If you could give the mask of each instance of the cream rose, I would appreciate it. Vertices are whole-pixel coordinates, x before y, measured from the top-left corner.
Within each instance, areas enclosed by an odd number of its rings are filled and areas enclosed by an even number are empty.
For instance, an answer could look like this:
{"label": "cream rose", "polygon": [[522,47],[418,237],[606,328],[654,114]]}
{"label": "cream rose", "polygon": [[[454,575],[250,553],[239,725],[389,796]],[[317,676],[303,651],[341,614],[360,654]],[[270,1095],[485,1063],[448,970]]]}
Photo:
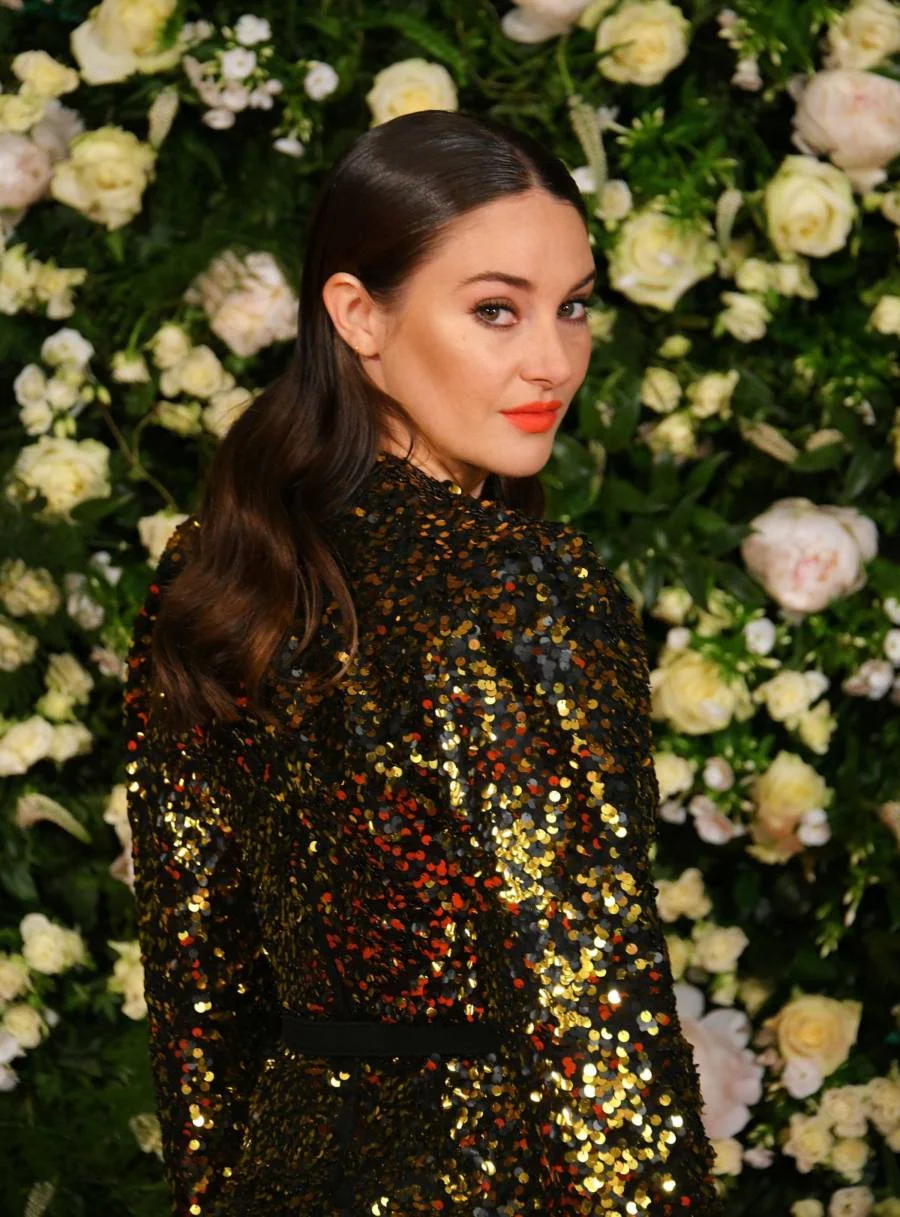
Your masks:
{"label": "cream rose", "polygon": [[187,357],[191,349],[191,341],[184,329],[173,323],[165,323],[156,332],[146,344],[151,352],[151,357],[156,367],[160,369],[167,369],[173,367]]}
{"label": "cream rose", "polygon": [[9,727],[0,738],[0,777],[25,774],[31,766],[48,755],[52,743],[53,733],[53,726],[40,716],[34,715]]}
{"label": "cream rose", "polygon": [[4,952],[0,954],[0,1002],[7,1003],[11,1002],[33,987],[27,963],[22,955],[17,953],[11,954]]}
{"label": "cream rose", "polygon": [[144,974],[139,945],[137,940],[127,942],[109,941],[108,945],[118,953],[113,972],[107,983],[110,992],[121,993],[124,997],[122,1009],[126,1017],[137,1020],[143,1019],[147,1013],[144,991]]}
{"label": "cream rose", "polygon": [[668,414],[677,406],[682,391],[676,376],[670,370],[652,365],[645,370],[640,388],[640,402],[657,413]]}
{"label": "cream rose", "polygon": [[178,63],[185,48],[183,36],[171,47],[161,51],[158,44],[164,27],[176,8],[177,0],[102,0],[101,4],[91,10],[87,19],[72,32],[70,42],[72,53],[79,65],[83,79],[90,84],[101,84],[121,81],[135,73],[156,73],[172,67]]}
{"label": "cream rose", "polygon": [[56,97],[75,90],[80,84],[78,73],[62,64],[41,49],[18,53],[12,60],[11,68],[16,77],[37,94],[46,97]]}
{"label": "cream rose", "polygon": [[826,1122],[816,1116],[810,1116],[795,1112],[790,1118],[789,1127],[789,1134],[783,1146],[784,1155],[795,1158],[797,1170],[802,1173],[808,1173],[813,1167],[826,1161],[833,1147],[834,1140]]}
{"label": "cream rose", "polygon": [[731,370],[725,373],[707,373],[688,386],[686,393],[689,403],[690,412],[697,418],[708,418],[718,416],[726,420],[731,416],[731,399],[740,377],[738,370]]}
{"label": "cream rose", "polygon": [[900,9],[890,0],[857,0],[845,12],[832,14],[827,38],[828,54],[825,62],[827,68],[866,69],[876,67],[885,59],[900,51]]}
{"label": "cream rose", "polygon": [[87,961],[83,940],[78,932],[51,922],[43,913],[27,913],[20,922],[19,928],[23,941],[22,955],[32,970],[49,975],[58,974],[75,965]]}
{"label": "cream rose", "polygon": [[245,388],[237,386],[214,393],[202,413],[201,419],[203,427],[217,437],[221,439],[252,402],[253,394]]}
{"label": "cream rose", "polygon": [[664,935],[674,981],[680,980],[692,960],[692,950],[690,941],[677,935]]}
{"label": "cream rose", "polygon": [[197,398],[206,399],[222,389],[233,388],[234,378],[226,372],[215,352],[207,345],[201,344],[192,348],[184,358],[172,367],[165,369],[160,379],[160,388],[165,396],[174,397],[183,392]]}
{"label": "cream rose", "polygon": [[840,1138],[834,1146],[829,1158],[830,1167],[852,1183],[858,1183],[862,1177],[865,1165],[869,1155],[869,1148],[865,1140],[858,1138]]}
{"label": "cream rose", "polygon": [[887,175],[884,167],[900,153],[900,82],[869,72],[853,70],[816,72],[802,92],[794,118],[793,142],[805,153],[827,155],[834,164],[844,171],[857,191],[867,191],[884,181]]}
{"label": "cream rose", "polygon": [[668,0],[627,0],[623,6],[600,22],[596,33],[595,50],[599,57],[598,69],[608,79],[620,83],[648,86],[658,84],[687,57],[690,24],[682,11]]}
{"label": "cream rose", "polygon": [[722,293],[720,298],[726,307],[716,318],[713,331],[715,336],[719,336],[723,331],[730,333],[736,340],[746,343],[759,340],[765,335],[767,324],[772,314],[761,297],[741,292],[728,291]]}
{"label": "cream rose", "polygon": [[659,751],[654,753],[654,764],[659,787],[660,799],[664,800],[689,790],[693,783],[697,767],[695,762],[669,751]]}
{"label": "cream rose", "polygon": [[55,653],[50,656],[45,675],[46,684],[48,689],[62,692],[76,704],[85,704],[89,699],[90,693],[94,686],[94,680],[90,673],[80,664],[75,656],[69,653]]}
{"label": "cream rose", "polygon": [[661,879],[657,884],[657,907],[663,921],[672,922],[683,916],[693,919],[704,917],[710,912],[712,905],[705,889],[700,871],[694,867],[686,869],[676,881]]}
{"label": "cream rose", "polygon": [[803,820],[812,810],[825,809],[833,794],[821,776],[798,755],[781,750],[765,771],[752,779],[750,791],[755,804],[755,814],[749,830],[756,845],[749,848],[752,854],[767,863],[783,862],[804,847],[797,834]]}
{"label": "cream rose", "polygon": [[89,751],[93,743],[93,738],[89,730],[81,723],[59,723],[54,726],[49,755],[57,764],[62,764],[72,757]]}
{"label": "cream rose", "polygon": [[0,209],[7,210],[26,208],[45,196],[52,175],[52,162],[48,153],[23,134],[5,131],[0,133]]}
{"label": "cream rose", "polygon": [[609,277],[611,286],[636,303],[652,305],[664,311],[672,311],[681,297],[698,281],[713,274],[717,264],[717,246],[709,228],[678,226],[674,219],[653,207],[630,215],[621,225],[616,243],[609,257]]}
{"label": "cream rose", "polygon": [[665,453],[674,457],[677,465],[696,456],[698,451],[696,423],[687,409],[681,409],[668,415],[642,433],[650,450],[657,455]]}
{"label": "cream rose", "polygon": [[742,722],[753,713],[754,707],[744,679],[738,676],[727,682],[715,661],[689,649],[673,652],[664,649],[659,667],[650,673],[652,715],[654,719],[667,719],[677,731],[689,734],[704,734],[722,729],[734,719]]}
{"label": "cream rose", "polygon": [[37,650],[37,639],[30,635],[23,629],[14,625],[10,620],[0,617],[0,671],[13,672],[33,660]]}
{"label": "cream rose", "polygon": [[164,509],[152,515],[141,517],[138,522],[138,531],[141,542],[148,552],[148,563],[155,566],[176,528],[188,518],[187,514],[169,511]]}
{"label": "cream rose", "polygon": [[0,568],[0,601],[11,615],[19,617],[31,614],[45,616],[56,612],[61,602],[61,595],[50,572],[44,568],[28,568],[23,558],[8,559]]}
{"label": "cream rose", "polygon": [[23,1049],[33,1049],[39,1045],[44,1034],[47,1030],[47,1024],[39,1011],[26,1003],[17,1003],[12,1005],[4,1012],[0,1026],[7,1032],[12,1035]]}
{"label": "cream rose", "polygon": [[130,222],[141,210],[143,192],[154,175],[156,151],[131,133],[115,126],[106,126],[77,136],[70,146],[70,157],[55,166],[49,191],[55,199],[83,213],[90,219],[113,231]]}
{"label": "cream rose", "polygon": [[900,336],[900,296],[885,294],[878,301],[869,319],[869,323],[874,329],[883,334]]}
{"label": "cream rose", "polygon": [[862,1186],[853,1186],[839,1189],[832,1193],[828,1208],[828,1217],[866,1217],[873,1212],[874,1195],[868,1187]]}
{"label": "cream rose", "polygon": [[872,1078],[865,1086],[865,1105],[868,1116],[880,1134],[887,1137],[900,1126],[900,1075]]}
{"label": "cream rose", "polygon": [[30,131],[43,118],[49,99],[31,90],[23,89],[16,93],[8,93],[0,95],[0,131],[12,132],[23,134]]}
{"label": "cream rose", "polygon": [[216,258],[185,292],[187,303],[201,304],[209,320],[210,328],[236,354],[245,358],[273,343],[290,339],[297,334],[298,300],[275,259],[267,252],[252,253],[241,259],[229,249]]}
{"label": "cream rose", "polygon": [[422,58],[411,58],[396,62],[376,73],[372,87],[366,95],[366,100],[372,114],[372,127],[404,114],[434,109],[452,111],[458,110],[457,89],[449,72],[443,65],[429,62]]}
{"label": "cream rose", "polygon": [[857,1037],[863,1004],[857,1001],[835,999],[818,995],[804,995],[788,1003],[775,1017],[773,1022],[780,1054],[787,1063],[799,1058],[812,1064],[824,1078],[845,1062]]}
{"label": "cream rose", "polygon": [[13,467],[13,480],[7,487],[7,497],[14,501],[30,501],[40,494],[47,499],[46,505],[39,514],[43,516],[67,517],[72,508],[87,500],[108,497],[111,492],[109,477],[109,449],[101,442],[93,439],[77,440],[41,435],[36,442],[22,449]]}
{"label": "cream rose", "polygon": [[805,497],[790,497],[778,501],[750,522],[752,531],[741,543],[741,554],[750,574],[761,583],[772,598],[783,607],[799,613],[818,612],[833,600],[855,593],[865,585],[867,577],[862,565],[876,556],[878,545],[878,533],[874,523],[854,508],[839,506],[818,506]]}
{"label": "cream rose", "polygon": [[825,257],[844,247],[857,214],[850,180],[843,170],[809,156],[788,155],[764,190],[764,204],[770,238],[780,254],[797,253],[817,257]]}
{"label": "cream rose", "polygon": [[692,934],[694,946],[694,962],[707,971],[715,974],[731,972],[735,969],[739,956],[749,944],[749,939],[740,927],[722,927],[709,923],[699,923],[694,926]]}
{"label": "cream rose", "polygon": [[743,1148],[740,1142],[734,1138],[712,1140],[715,1157],[713,1168],[713,1174],[735,1176],[741,1172],[743,1163],[742,1158]]}
{"label": "cream rose", "polygon": [[538,43],[566,32],[587,7],[589,0],[514,0],[515,7],[501,17],[501,29],[505,36],[514,41],[529,44]]}
{"label": "cream rose", "polygon": [[650,610],[653,616],[672,625],[682,625],[693,604],[693,600],[688,591],[682,587],[668,586],[662,588],[656,601]]}
{"label": "cream rose", "polygon": [[159,425],[183,437],[187,437],[200,434],[203,430],[201,421],[202,405],[198,402],[177,403],[166,400],[159,400],[153,412],[154,421]]}
{"label": "cream rose", "polygon": [[753,692],[753,699],[758,702],[764,702],[770,715],[775,721],[784,722],[793,729],[800,717],[808,710],[810,706],[829,686],[829,678],[819,671],[798,672],[790,670],[783,670],[774,677],[758,686]]}

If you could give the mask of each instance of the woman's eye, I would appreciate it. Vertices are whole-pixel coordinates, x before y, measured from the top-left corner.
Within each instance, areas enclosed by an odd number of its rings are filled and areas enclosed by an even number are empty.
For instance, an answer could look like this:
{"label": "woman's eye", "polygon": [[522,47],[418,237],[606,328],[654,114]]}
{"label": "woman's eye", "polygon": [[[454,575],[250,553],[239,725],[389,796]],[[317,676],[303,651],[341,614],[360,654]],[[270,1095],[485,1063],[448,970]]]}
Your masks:
{"label": "woman's eye", "polygon": [[[485,302],[475,307],[473,311],[484,323],[495,328],[511,328],[507,325],[496,325],[494,318],[497,312],[514,312],[514,308],[511,302],[498,300]],[[572,305],[581,306],[581,311],[572,315],[564,316],[564,320],[571,321],[577,323],[586,321],[590,311],[587,305],[590,297],[583,297],[579,298],[572,298],[560,307],[564,309]],[[489,310],[493,313],[491,317],[484,316]]]}

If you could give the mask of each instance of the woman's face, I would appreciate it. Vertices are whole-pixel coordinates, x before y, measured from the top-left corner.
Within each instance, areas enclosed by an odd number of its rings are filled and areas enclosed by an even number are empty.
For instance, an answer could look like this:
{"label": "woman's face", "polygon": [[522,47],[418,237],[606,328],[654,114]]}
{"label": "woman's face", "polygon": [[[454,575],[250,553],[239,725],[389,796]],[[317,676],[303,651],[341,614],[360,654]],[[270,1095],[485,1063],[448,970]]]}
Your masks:
{"label": "woman's face", "polygon": [[[549,459],[556,431],[587,370],[592,345],[584,302],[591,293],[595,264],[585,224],[575,208],[540,189],[488,203],[453,222],[439,250],[409,278],[400,307],[390,314],[372,304],[345,311],[351,345],[358,346],[364,371],[378,386],[405,405],[422,436],[410,458],[435,477],[450,476],[471,494],[478,494],[488,472],[524,477],[539,471]],[[503,411],[531,402],[560,403],[557,412],[532,418],[531,430],[515,425]],[[384,437],[383,447],[399,453],[406,452],[405,435]]]}

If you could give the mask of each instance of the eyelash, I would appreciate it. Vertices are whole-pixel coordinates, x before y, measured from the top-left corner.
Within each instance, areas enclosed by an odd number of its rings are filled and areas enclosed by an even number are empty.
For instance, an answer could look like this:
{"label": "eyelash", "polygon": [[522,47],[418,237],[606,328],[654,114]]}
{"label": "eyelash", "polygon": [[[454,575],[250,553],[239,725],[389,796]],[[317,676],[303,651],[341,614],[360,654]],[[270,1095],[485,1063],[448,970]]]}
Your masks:
{"label": "eyelash", "polygon": [[[491,308],[500,308],[515,312],[514,305],[507,299],[496,299],[483,302],[471,310],[478,320],[490,328],[512,328],[508,326],[500,326],[483,318],[480,314],[482,309]],[[594,296],[590,295],[570,298],[564,304],[581,303],[585,305],[584,314],[580,317],[563,319],[572,324],[586,324],[592,310],[587,305],[588,301],[592,300]]]}

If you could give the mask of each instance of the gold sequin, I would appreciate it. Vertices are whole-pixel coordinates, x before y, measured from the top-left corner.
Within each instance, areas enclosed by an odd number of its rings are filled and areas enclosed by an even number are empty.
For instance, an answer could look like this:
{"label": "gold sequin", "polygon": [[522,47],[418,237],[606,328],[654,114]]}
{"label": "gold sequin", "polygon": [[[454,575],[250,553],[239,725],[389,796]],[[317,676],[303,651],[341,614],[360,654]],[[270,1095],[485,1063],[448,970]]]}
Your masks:
{"label": "gold sequin", "polygon": [[[650,753],[648,672],[641,626],[631,603],[584,535],[564,523],[533,520],[382,452],[332,529],[360,615],[360,651],[338,690],[322,696],[306,688],[306,678],[338,666],[347,641],[329,604],[313,647],[297,656],[293,633],[274,661],[268,695],[290,732],[288,744],[248,712],[237,724],[209,724],[165,745],[147,731],[145,674],[151,630],[166,583],[176,575],[203,523],[192,515],[173,534],[136,622],[124,704],[136,903],[165,1168],[177,1217],[436,1217],[522,1217],[548,1213],[704,1217],[720,1214],[694,1066],[675,1013],[672,979],[648,864],[659,794]],[[303,1055],[278,1040],[283,1008],[310,1020],[353,1019],[408,1023],[493,1021],[502,1028],[502,1050],[479,1057],[326,1058]]]}

